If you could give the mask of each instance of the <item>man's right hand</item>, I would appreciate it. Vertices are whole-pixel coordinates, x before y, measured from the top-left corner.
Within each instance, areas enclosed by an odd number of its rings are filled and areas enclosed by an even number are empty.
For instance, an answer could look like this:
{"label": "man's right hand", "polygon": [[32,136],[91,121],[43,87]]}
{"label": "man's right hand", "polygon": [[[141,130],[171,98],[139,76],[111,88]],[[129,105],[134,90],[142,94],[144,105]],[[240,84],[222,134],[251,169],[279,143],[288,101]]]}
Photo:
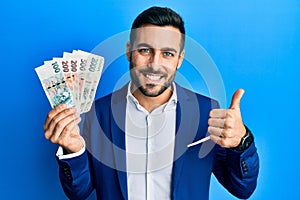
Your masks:
{"label": "man's right hand", "polygon": [[74,153],[80,151],[84,146],[84,140],[81,136],[78,124],[81,120],[80,115],[77,113],[75,108],[67,108],[66,104],[61,104],[51,110],[48,114],[45,122],[43,128],[45,132],[44,134],[45,138],[49,140],[53,143],[57,144],[64,148],[68,153]]}

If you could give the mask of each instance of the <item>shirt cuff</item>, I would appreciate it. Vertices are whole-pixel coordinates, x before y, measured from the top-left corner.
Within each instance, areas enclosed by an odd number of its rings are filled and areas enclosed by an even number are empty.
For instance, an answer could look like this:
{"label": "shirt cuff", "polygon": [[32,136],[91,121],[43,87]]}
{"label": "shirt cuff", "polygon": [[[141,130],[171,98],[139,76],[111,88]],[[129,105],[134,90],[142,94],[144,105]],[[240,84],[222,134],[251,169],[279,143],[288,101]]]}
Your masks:
{"label": "shirt cuff", "polygon": [[56,157],[57,156],[59,160],[66,159],[74,158],[79,156],[83,154],[85,151],[85,142],[83,147],[80,151],[73,153],[64,155],[63,153],[63,149],[60,145],[56,153]]}

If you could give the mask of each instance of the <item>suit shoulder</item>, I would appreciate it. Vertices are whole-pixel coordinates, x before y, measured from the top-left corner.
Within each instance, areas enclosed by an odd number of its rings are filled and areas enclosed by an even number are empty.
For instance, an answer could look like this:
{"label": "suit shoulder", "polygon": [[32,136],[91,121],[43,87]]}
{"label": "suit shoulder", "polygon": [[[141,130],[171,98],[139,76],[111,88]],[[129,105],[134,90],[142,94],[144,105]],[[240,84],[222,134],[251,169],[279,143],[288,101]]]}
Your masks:
{"label": "suit shoulder", "polygon": [[111,99],[112,93],[111,93],[109,94],[108,94],[95,100],[95,103],[98,104],[101,102],[101,103],[105,102],[109,102]]}
{"label": "suit shoulder", "polygon": [[219,105],[218,101],[202,94],[197,93],[190,90],[186,88],[181,87],[181,90],[184,91],[185,94],[190,98],[191,98],[191,99],[196,97],[200,105],[202,104],[206,105],[211,104],[211,107],[216,108],[220,107],[219,106]]}
{"label": "suit shoulder", "polygon": [[127,91],[127,86],[126,84],[123,88],[116,90],[116,91],[106,95],[96,100],[95,101],[95,105],[100,106],[107,106],[116,103],[120,101],[124,101],[126,99]]}

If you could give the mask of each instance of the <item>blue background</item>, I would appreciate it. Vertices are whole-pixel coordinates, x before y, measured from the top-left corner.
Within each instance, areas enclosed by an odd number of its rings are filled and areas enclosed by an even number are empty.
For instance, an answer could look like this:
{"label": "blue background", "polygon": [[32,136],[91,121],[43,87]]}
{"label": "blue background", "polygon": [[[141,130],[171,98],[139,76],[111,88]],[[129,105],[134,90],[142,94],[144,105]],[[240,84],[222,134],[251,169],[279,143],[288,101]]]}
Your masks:
{"label": "blue background", "polygon": [[[46,60],[61,56],[63,52],[78,49],[90,51],[102,41],[120,32],[128,30],[137,14],[152,5],[169,6],[181,14],[186,24],[187,35],[203,46],[217,65],[225,85],[228,107],[232,93],[239,87],[243,87],[246,92],[242,100],[241,107],[245,123],[252,129],[256,139],[261,165],[257,188],[251,199],[300,199],[300,187],[299,176],[300,162],[298,158],[300,151],[298,147],[299,141],[299,95],[300,49],[300,0],[253,0],[245,1],[223,0],[166,0],[162,1],[112,0],[53,0],[29,1],[0,1],[1,84],[1,130],[0,199],[66,199],[60,186],[57,166],[54,155],[57,147],[44,139],[42,127],[46,115],[50,107],[34,70]],[[235,199],[216,182],[213,177],[211,188],[211,199]],[[117,62],[120,70],[104,74],[107,77],[117,77],[129,67],[123,55]],[[115,84],[106,80],[105,84],[109,87]],[[198,81],[191,78],[191,83]]]}

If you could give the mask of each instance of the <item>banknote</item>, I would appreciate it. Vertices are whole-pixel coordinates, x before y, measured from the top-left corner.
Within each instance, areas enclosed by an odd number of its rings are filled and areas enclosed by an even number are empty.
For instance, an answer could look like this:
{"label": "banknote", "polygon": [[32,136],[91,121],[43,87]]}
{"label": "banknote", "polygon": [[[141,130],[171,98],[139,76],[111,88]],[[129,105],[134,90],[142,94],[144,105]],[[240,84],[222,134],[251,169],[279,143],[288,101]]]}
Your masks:
{"label": "banknote", "polygon": [[60,104],[67,104],[67,106],[74,106],[73,98],[70,89],[68,88],[61,69],[58,63],[56,62],[49,62],[35,69],[35,70],[42,84],[42,86],[49,101],[52,108]]}
{"label": "banknote", "polygon": [[74,75],[73,76],[70,70],[70,61],[69,63],[68,59],[59,58],[55,58],[54,57],[53,62],[57,62],[58,64],[61,68],[62,73],[64,77],[64,79],[66,83],[66,85],[69,89],[73,98],[73,103],[76,104],[75,95],[75,89],[76,85]]}
{"label": "banknote", "polygon": [[83,95],[81,100],[80,109],[83,112],[87,112],[90,108],[94,99],[96,92],[97,87],[99,82],[103,67],[104,62],[104,58],[100,56],[93,54],[89,54],[85,52],[79,50],[76,52],[86,58],[87,63],[86,67],[85,80],[83,87]]}
{"label": "banknote", "polygon": [[78,50],[78,51],[73,52],[76,57],[77,55],[80,59],[79,76],[79,82],[80,80],[79,87],[79,97],[78,108],[79,112],[83,112],[85,103],[88,99],[88,96],[87,96],[93,81],[89,69],[88,71],[89,59],[90,53]]}
{"label": "banknote", "polygon": [[72,53],[64,52],[62,58],[54,58],[50,61],[45,61],[44,65],[34,68],[39,78],[43,88],[52,108],[58,105],[63,103],[70,107],[71,106],[75,107],[80,114],[89,111],[93,103],[101,75],[104,63],[104,58],[98,55],[93,54],[83,51],[74,49]]}
{"label": "banknote", "polygon": [[78,75],[80,59],[74,56],[70,53],[67,53],[65,52],[62,59],[60,59],[62,65],[64,76],[66,80],[67,84],[67,86],[71,89],[74,102],[75,105],[77,105],[79,101],[79,88],[78,83],[79,85]]}
{"label": "banknote", "polygon": [[85,102],[85,106],[83,111],[86,112],[91,108],[93,101],[95,97],[96,92],[98,84],[99,84],[100,78],[103,68],[104,61],[103,58],[95,55],[96,56],[92,57],[91,62],[89,67],[89,71],[90,69],[92,74],[92,79],[93,81],[90,90],[88,94],[88,101]]}
{"label": "banknote", "polygon": [[[84,85],[86,85],[86,87],[88,87],[88,84],[85,84],[87,70],[87,58],[90,54],[86,52],[82,53],[80,53],[76,50],[72,50],[74,51],[72,53],[64,52],[63,57],[64,58],[72,59],[77,61],[77,83],[76,99],[76,103],[78,111],[78,112],[82,113],[83,112],[81,108],[81,101],[83,101]],[[87,88],[86,89],[84,90],[87,90]]]}

